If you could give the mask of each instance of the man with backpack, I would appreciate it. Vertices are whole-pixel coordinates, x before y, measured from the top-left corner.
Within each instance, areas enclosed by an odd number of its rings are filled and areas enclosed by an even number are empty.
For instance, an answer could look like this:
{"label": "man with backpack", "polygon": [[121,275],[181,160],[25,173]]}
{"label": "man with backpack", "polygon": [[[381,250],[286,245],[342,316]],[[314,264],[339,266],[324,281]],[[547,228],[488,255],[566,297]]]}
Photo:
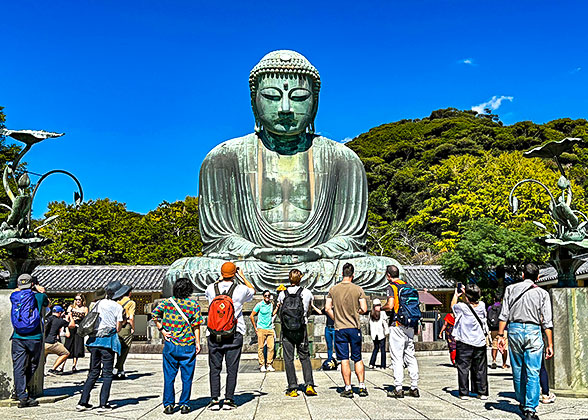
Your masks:
{"label": "man with backpack", "polygon": [[553,327],[551,301],[548,292],[538,287],[535,283],[539,275],[539,268],[534,263],[529,263],[524,266],[523,281],[511,285],[506,288],[499,320],[498,341],[498,348],[503,351],[506,347],[505,331],[508,323],[508,333],[510,345],[510,355],[515,393],[516,399],[526,420],[539,420],[535,410],[539,404],[540,390],[540,373],[544,352],[544,344],[542,336],[543,327],[547,340],[547,349],[545,349],[545,358],[548,359],[554,356],[552,329]]}
{"label": "man with backpack", "polygon": [[394,389],[387,393],[387,397],[398,398],[404,398],[403,384],[404,376],[404,365],[406,364],[411,381],[409,395],[416,398],[420,397],[418,386],[419,375],[418,370],[418,364],[415,356],[414,337],[417,331],[421,316],[419,305],[418,292],[404,281],[399,278],[399,268],[393,265],[388,265],[386,272],[386,276],[389,283],[387,290],[388,301],[381,310],[391,311],[389,335],[389,345],[391,357],[391,365],[394,377]]}
{"label": "man with backpack", "polygon": [[[216,411],[221,409],[220,398],[220,376],[223,360],[225,361],[227,376],[226,380],[225,397],[222,406],[222,410],[231,410],[237,407],[234,401],[234,395],[237,379],[237,375],[246,327],[242,312],[243,304],[252,300],[255,292],[252,284],[245,279],[241,270],[236,267],[233,262],[225,262],[221,268],[222,279],[208,286],[204,294],[209,301],[208,318],[208,328],[209,376],[211,392],[211,401],[209,405],[210,410]],[[241,279],[244,284],[239,284],[237,278]]]}
{"label": "man with backpack", "polygon": [[316,396],[309,350],[307,327],[307,315],[313,300],[313,295],[309,290],[300,286],[302,272],[297,269],[292,269],[289,274],[290,286],[279,294],[278,299],[279,311],[282,329],[282,343],[285,369],[288,383],[286,395],[292,397],[298,397],[298,384],[294,362],[294,349],[297,351],[302,367],[305,384],[304,388],[306,396]]}
{"label": "man with backpack", "polygon": [[11,354],[13,363],[13,373],[16,397],[19,401],[18,408],[39,406],[39,402],[28,395],[27,386],[37,369],[43,350],[43,340],[42,315],[49,302],[43,287],[34,284],[32,276],[28,274],[21,274],[17,280],[17,288],[10,296],[11,306],[11,320],[14,331],[11,338],[12,342]]}
{"label": "man with backpack", "polygon": [[[495,303],[488,307],[487,316],[488,327],[491,335],[492,345],[492,362],[490,366],[492,370],[497,368],[496,360],[499,349],[498,348],[498,340],[499,318],[502,307],[501,301],[502,295],[501,291],[496,291],[495,296]],[[505,369],[509,367],[507,363],[508,357],[508,343],[507,332],[504,331],[505,337],[506,345],[503,351],[501,351],[502,357],[502,368]]]}
{"label": "man with backpack", "polygon": [[350,359],[354,361],[355,372],[359,383],[359,397],[367,397],[368,393],[365,383],[365,367],[363,363],[361,354],[362,340],[360,321],[360,315],[368,312],[366,294],[361,287],[352,283],[354,272],[353,264],[345,263],[342,270],[343,278],[341,282],[330,289],[325,304],[325,311],[335,322],[335,341],[336,353],[341,362],[341,373],[344,381],[345,387],[340,396],[346,398],[353,398],[354,394],[351,385],[351,374]]}

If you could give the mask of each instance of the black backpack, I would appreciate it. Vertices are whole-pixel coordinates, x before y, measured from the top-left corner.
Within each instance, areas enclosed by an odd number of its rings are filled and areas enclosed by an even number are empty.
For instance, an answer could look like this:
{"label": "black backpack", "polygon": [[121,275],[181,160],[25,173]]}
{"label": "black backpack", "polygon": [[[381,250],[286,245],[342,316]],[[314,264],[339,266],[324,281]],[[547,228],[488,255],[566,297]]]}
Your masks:
{"label": "black backpack", "polygon": [[491,306],[488,310],[487,322],[490,330],[495,331],[499,329],[499,316],[501,311],[502,305],[499,303]]}
{"label": "black backpack", "polygon": [[287,289],[284,292],[285,296],[280,309],[280,318],[283,330],[287,333],[299,333],[305,328],[304,315],[305,317],[302,295],[303,288],[299,287],[298,291],[294,294],[290,294]]}

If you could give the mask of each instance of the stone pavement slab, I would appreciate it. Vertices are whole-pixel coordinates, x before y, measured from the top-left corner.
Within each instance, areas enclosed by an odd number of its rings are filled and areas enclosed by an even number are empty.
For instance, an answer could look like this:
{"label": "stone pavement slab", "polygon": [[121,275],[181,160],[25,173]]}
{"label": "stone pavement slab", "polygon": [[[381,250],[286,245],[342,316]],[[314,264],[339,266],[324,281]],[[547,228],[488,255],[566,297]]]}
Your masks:
{"label": "stone pavement slab", "polygon": [[[284,372],[265,373],[258,372],[256,359],[248,358],[242,360],[235,399],[239,407],[231,411],[212,412],[206,409],[209,399],[208,365],[206,355],[199,355],[193,385],[191,403],[193,410],[189,415],[182,415],[178,412],[169,416],[164,415],[161,400],[163,377],[160,358],[130,358],[126,364],[130,379],[113,382],[110,402],[116,407],[111,413],[99,414],[94,410],[78,413],[75,409],[87,373],[88,357],[79,361],[80,372],[54,377],[46,376],[46,395],[68,395],[66,399],[34,408],[20,409],[13,407],[0,407],[0,420],[17,419],[55,419],[59,420],[108,419],[157,419],[168,418],[210,420],[241,419],[303,420],[407,419],[520,419],[513,391],[510,370],[489,370],[490,396],[488,402],[475,399],[464,401],[457,398],[457,373],[449,364],[447,355],[419,355],[421,398],[390,399],[385,394],[394,381],[391,370],[366,370],[366,382],[370,395],[365,398],[344,399],[339,396],[343,384],[339,371],[313,371],[318,397],[308,397],[301,392],[298,398],[285,397],[286,381]],[[554,404],[539,406],[540,419],[577,419],[588,418],[588,399],[558,397]],[[92,394],[90,403],[97,405],[100,383]],[[179,397],[181,381],[177,378],[176,387]],[[224,388],[226,375],[222,373],[221,380]],[[302,375],[299,371],[298,378],[302,382]],[[353,375],[353,385],[358,385]]]}

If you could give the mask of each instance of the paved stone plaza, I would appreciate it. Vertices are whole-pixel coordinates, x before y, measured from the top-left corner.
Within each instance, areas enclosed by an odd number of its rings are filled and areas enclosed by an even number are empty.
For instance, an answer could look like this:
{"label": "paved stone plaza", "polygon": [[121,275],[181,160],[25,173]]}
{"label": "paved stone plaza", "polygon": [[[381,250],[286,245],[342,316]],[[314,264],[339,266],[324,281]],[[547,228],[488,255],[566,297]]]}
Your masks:
{"label": "paved stone plaza", "polygon": [[[75,374],[46,378],[46,393],[50,395],[69,394],[69,398],[35,408],[24,409],[12,408],[0,408],[0,419],[56,419],[60,420],[109,418],[118,419],[150,419],[171,418],[202,419],[432,419],[519,419],[518,408],[515,404],[510,371],[500,369],[490,370],[490,399],[486,401],[477,400],[463,401],[456,397],[456,372],[448,363],[448,356],[444,354],[418,356],[421,374],[421,398],[417,399],[407,397],[402,400],[395,400],[386,397],[386,390],[393,382],[390,370],[368,370],[366,375],[369,397],[365,398],[343,399],[338,396],[342,382],[339,371],[329,372],[315,371],[314,376],[319,396],[313,397],[287,398],[284,393],[286,383],[284,371],[264,374],[257,371],[257,361],[249,354],[242,362],[238,382],[236,400],[240,407],[233,411],[212,412],[204,409],[209,400],[208,372],[206,355],[199,356],[192,393],[192,404],[194,411],[188,415],[175,414],[167,416],[162,413],[162,371],[160,358],[147,359],[134,357],[128,361],[130,380],[113,382],[110,402],[117,407],[105,415],[90,411],[79,413],[75,410],[82,384],[87,374],[88,357],[79,363],[83,370]],[[539,406],[540,419],[575,419],[588,418],[588,399],[558,398],[554,404]],[[95,388],[89,403],[97,404],[99,390]],[[179,395],[179,378],[175,384]]]}

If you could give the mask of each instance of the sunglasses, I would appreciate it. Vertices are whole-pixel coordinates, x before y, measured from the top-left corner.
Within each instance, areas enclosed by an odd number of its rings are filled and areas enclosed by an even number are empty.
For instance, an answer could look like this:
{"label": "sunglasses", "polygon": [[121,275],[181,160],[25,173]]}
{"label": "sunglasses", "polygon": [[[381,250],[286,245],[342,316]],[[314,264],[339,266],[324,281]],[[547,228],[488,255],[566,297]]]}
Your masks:
{"label": "sunglasses", "polygon": [[268,298],[272,296],[270,295],[263,295],[264,298]]}

